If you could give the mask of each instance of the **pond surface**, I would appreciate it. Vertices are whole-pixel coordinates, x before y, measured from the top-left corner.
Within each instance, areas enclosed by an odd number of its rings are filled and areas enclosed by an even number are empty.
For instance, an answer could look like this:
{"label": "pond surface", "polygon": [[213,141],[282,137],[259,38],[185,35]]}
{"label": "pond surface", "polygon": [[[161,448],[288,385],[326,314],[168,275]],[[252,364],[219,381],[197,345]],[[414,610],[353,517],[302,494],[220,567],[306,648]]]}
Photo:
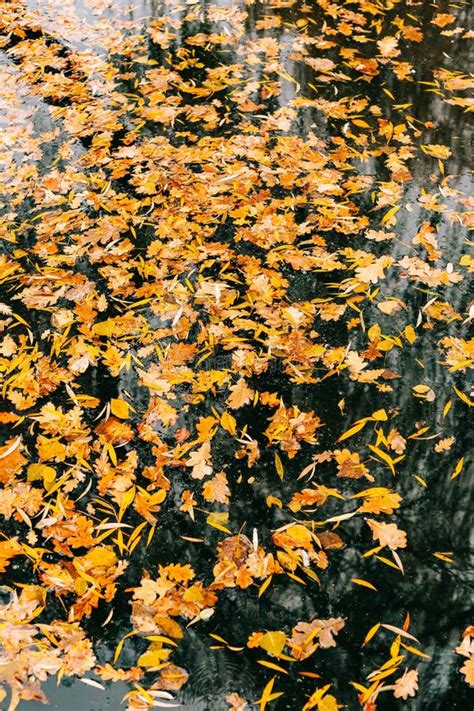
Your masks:
{"label": "pond surface", "polygon": [[[146,649],[151,630],[131,608],[132,590],[161,566],[186,563],[217,597],[212,616],[176,618],[185,632],[170,660],[189,674],[189,682],[159,702],[193,711],[229,709],[225,697],[235,691],[254,709],[273,675],[276,711],[302,709],[316,688],[332,683],[329,693],[349,709],[463,710],[472,707],[473,695],[459,670],[466,659],[453,651],[472,618],[472,384],[473,348],[469,336],[473,298],[468,230],[472,224],[471,129],[466,74],[472,64],[471,5],[464,2],[207,2],[203,0],[129,3],[96,0],[0,3],[14,14],[0,30],[0,115],[4,254],[15,268],[2,287],[1,299],[21,320],[3,327],[50,360],[23,372],[40,387],[17,385],[6,370],[2,409],[21,418],[1,426],[6,447],[20,432],[25,463],[45,462],[70,477],[62,490],[19,472],[4,491],[26,481],[48,499],[50,508],[33,510],[27,517],[3,514],[3,534],[45,550],[38,561],[18,554],[0,576],[3,586],[44,585],[48,602],[35,624],[75,618],[92,642],[98,665],[111,664],[120,640],[132,630],[114,667],[129,670]],[[317,553],[295,547],[299,565],[275,574],[265,590],[263,574],[247,586],[220,585],[215,573],[218,545],[237,533],[276,556],[275,530],[295,522],[339,534],[343,546],[328,549],[329,566],[317,565]],[[72,618],[69,611],[85,597],[80,582],[59,594],[46,565],[67,568],[91,546],[110,545],[129,566],[114,580],[114,594]],[[149,492],[164,489],[166,498],[154,509],[132,505],[119,520],[132,528],[147,523],[131,552],[115,531],[93,530],[90,545],[69,545],[46,518],[56,516],[60,493],[76,502],[74,510],[98,525],[115,521],[129,486]],[[245,645],[254,631],[290,631],[298,622],[341,617],[346,622],[334,645],[298,662]],[[359,703],[353,683],[370,687],[368,675],[388,660],[396,634],[383,628],[362,648],[365,636],[378,622],[405,629],[419,641],[399,640],[423,654],[401,648],[396,678],[407,668],[419,672],[419,691],[405,702],[386,690]],[[115,711],[135,679],[114,682],[87,672],[105,691],[66,676],[59,687],[52,676],[43,686],[51,709]],[[212,452],[201,465],[225,474],[228,496],[202,499],[204,483],[183,443],[194,441],[203,455],[202,420],[210,417]],[[360,506],[359,491],[382,486],[401,496],[399,508],[327,522]],[[312,413],[321,421],[313,437],[303,425],[291,442],[268,429],[280,400],[287,414]],[[132,435],[109,439],[97,428],[111,399],[128,401]],[[365,518],[396,524],[409,543],[365,554],[377,545]],[[47,402],[67,413],[77,404],[81,413],[64,436],[39,414]],[[315,485],[338,490],[323,503],[289,508],[296,494]],[[63,441],[67,454],[50,459],[40,453],[44,436]],[[229,406],[229,388],[244,379],[252,394],[241,405]],[[337,456],[344,449],[361,455],[355,470],[345,476]],[[371,420],[338,444],[353,424],[382,410],[387,417]],[[196,498],[194,519],[182,507],[184,490]],[[146,690],[159,676],[154,668],[139,681]],[[35,711],[40,702],[23,700],[18,711]],[[248,450],[254,442],[260,453],[254,464]],[[160,467],[165,480],[142,471]],[[374,276],[360,270],[376,264]]]}

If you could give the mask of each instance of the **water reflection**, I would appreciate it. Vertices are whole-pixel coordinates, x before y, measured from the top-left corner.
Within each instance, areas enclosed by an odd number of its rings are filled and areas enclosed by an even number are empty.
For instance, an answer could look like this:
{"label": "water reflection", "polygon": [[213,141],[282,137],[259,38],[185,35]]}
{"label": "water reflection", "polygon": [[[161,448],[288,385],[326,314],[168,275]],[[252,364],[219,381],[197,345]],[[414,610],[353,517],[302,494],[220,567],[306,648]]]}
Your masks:
{"label": "water reflection", "polygon": [[[225,709],[224,694],[236,689],[249,699],[257,699],[269,675],[255,663],[260,656],[249,649],[234,653],[209,649],[209,632],[221,634],[235,646],[244,645],[250,633],[264,620],[269,629],[281,629],[313,615],[342,615],[350,620],[335,649],[318,657],[316,671],[324,678],[335,679],[337,699],[355,709],[354,695],[345,680],[361,681],[371,669],[370,660],[352,644],[377,620],[402,622],[408,610],[413,618],[413,632],[421,639],[424,651],[433,657],[432,663],[419,662],[422,680],[417,698],[409,703],[413,711],[467,708],[468,693],[458,674],[459,662],[451,652],[468,622],[473,581],[469,578],[470,483],[467,474],[448,487],[445,461],[431,447],[414,447],[397,470],[397,487],[406,502],[398,517],[399,525],[410,532],[410,547],[404,556],[405,576],[361,555],[371,544],[362,521],[354,520],[345,527],[346,548],[333,554],[329,575],[321,574],[322,586],[304,586],[288,581],[275,581],[267,594],[259,600],[253,591],[223,590],[217,612],[209,622],[191,630],[177,660],[192,674],[179,699],[188,711]],[[294,3],[194,2],[185,3],[76,1],[26,3],[45,29],[61,43],[91,57],[105,58],[122,71],[132,68],[132,75],[122,80],[123,93],[144,91],[144,71],[124,57],[114,55],[114,44],[126,34],[142,32],[147,39],[137,41],[159,65],[168,51],[176,58],[184,49],[195,63],[182,78],[203,80],[205,67],[230,67],[236,79],[213,98],[217,118],[228,115],[227,102],[235,99],[235,87],[251,84],[247,94],[239,96],[240,106],[264,103],[248,120],[265,121],[268,107],[289,119],[292,134],[330,141],[341,133],[340,123],[310,106],[296,119],[285,114],[289,105],[300,98],[334,100],[342,84],[346,96],[366,97],[380,107],[381,115],[396,124],[406,119],[381,86],[395,96],[398,104],[410,106],[411,121],[425,123],[436,118],[433,126],[423,131],[423,143],[447,144],[454,152],[449,162],[450,190],[466,194],[469,188],[469,116],[420,83],[433,81],[432,71],[441,66],[462,70],[469,61],[468,44],[459,34],[441,39],[434,32],[427,3],[407,3],[409,9],[423,17],[424,42],[412,45],[407,60],[414,65],[413,81],[398,82],[392,73],[360,82],[314,82],[314,71],[308,63],[295,58],[299,30],[294,19],[320,20],[321,9]],[[433,431],[456,432],[456,451],[469,452],[469,426],[453,410],[444,417],[444,406],[461,378],[442,365],[435,345],[440,336],[454,334],[457,323],[448,321],[442,334],[439,326],[431,339],[429,328],[410,353],[394,348],[384,365],[402,376],[404,386],[382,396],[342,377],[328,380],[310,387],[285,381],[279,384],[286,403],[317,412],[325,424],[321,442],[330,446],[353,421],[368,415],[368,396],[373,410],[380,406],[398,413],[397,427],[407,435],[415,422],[430,423]],[[152,549],[139,548],[128,570],[125,587],[136,584],[144,567],[150,570],[159,563],[177,560],[189,561],[207,581],[211,576],[217,533],[198,546],[176,540],[173,512],[166,512]],[[232,530],[257,528],[262,541],[270,541],[272,529],[286,522],[283,513],[269,511],[264,500],[276,487],[270,456],[263,456],[258,466],[258,485],[244,484],[230,512]],[[418,158],[410,164],[411,180],[404,184],[404,205],[397,218],[397,239],[391,243],[391,255],[399,260],[427,213],[418,200],[421,187],[430,190],[432,162]],[[51,707],[73,711],[86,701],[96,711],[118,708],[119,690],[112,688],[110,700],[99,700],[97,693],[75,683],[70,691],[48,689]],[[403,300],[412,324],[432,297],[395,276],[383,285],[388,294]],[[88,393],[131,391],[138,403],[144,396],[133,371],[110,381],[98,368],[89,374]],[[117,601],[115,617],[98,640],[98,651],[109,660],[118,639],[129,630],[129,608],[125,599]],[[288,682],[279,677],[277,689],[285,691],[275,709],[300,709],[314,686],[292,672]],[[457,263],[466,249],[461,226],[440,216],[439,239],[450,262]],[[56,126],[44,104],[35,98],[31,116],[25,112],[26,132],[42,132]],[[295,299],[312,298],[322,283],[295,272],[288,276]],[[388,181],[385,154],[352,164],[359,174]],[[142,134],[149,138],[159,132],[177,146],[182,139],[178,132],[189,130],[189,123],[146,126]],[[214,32],[229,35],[228,43],[209,48],[187,42],[189,36]],[[176,21],[169,38],[153,43],[146,34],[150,27],[161,33],[160,21],[172,12]],[[338,323],[321,327],[324,337],[333,345],[346,344],[348,331]],[[272,49],[264,62],[257,52],[271,43],[284,67],[283,77],[271,77]],[[433,402],[416,401],[410,388],[422,381],[430,384],[437,395]],[[357,593],[350,582],[354,574],[371,580],[380,592],[371,598],[364,589]],[[468,284],[465,279],[449,303],[460,312],[466,304]],[[456,563],[451,567],[433,557],[433,551],[453,551]],[[439,196],[447,211],[459,209],[455,192]],[[368,212],[372,207],[367,192],[354,196],[354,202]],[[392,486],[392,475],[381,467],[376,481],[382,486]],[[106,81],[99,65],[93,94],[100,96]],[[467,27],[471,11],[467,4],[459,10],[459,23]],[[191,106],[209,108],[210,96],[190,98]],[[322,466],[319,481],[331,487],[334,475]],[[339,63],[341,41],[323,56]],[[38,162],[40,174],[50,170],[51,158],[44,154]],[[195,527],[183,517],[180,533],[193,536]],[[234,11],[235,21],[219,19],[219,7]],[[376,641],[371,655],[381,661],[386,650]],[[253,437],[263,430],[258,418],[248,424]],[[396,701],[383,697],[383,711],[400,708]],[[93,635],[103,612],[96,612],[88,624]],[[217,136],[233,127],[219,127],[217,119],[209,131]],[[76,158],[85,152],[87,142],[78,138]],[[271,377],[262,376],[262,389],[275,387]],[[306,452],[295,461],[295,472],[306,464]],[[345,416],[334,407],[343,397],[346,401]],[[215,453],[222,465],[226,462],[226,451]],[[440,1],[438,10],[448,12],[449,3]],[[129,650],[131,665],[136,651],[131,640]],[[415,478],[416,474],[428,482],[425,490]],[[316,29],[313,55],[319,56]],[[232,245],[231,231],[222,237]],[[343,669],[339,685],[336,670]],[[241,67],[243,57],[253,60]],[[26,701],[20,709],[33,709]]]}

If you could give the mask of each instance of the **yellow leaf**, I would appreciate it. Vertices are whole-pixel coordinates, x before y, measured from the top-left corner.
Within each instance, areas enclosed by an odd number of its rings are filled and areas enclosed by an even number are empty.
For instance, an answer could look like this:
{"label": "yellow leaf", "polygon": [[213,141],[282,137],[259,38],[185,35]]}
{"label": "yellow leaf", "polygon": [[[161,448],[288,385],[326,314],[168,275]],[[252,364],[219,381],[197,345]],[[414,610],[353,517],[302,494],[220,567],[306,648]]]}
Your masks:
{"label": "yellow leaf", "polygon": [[301,711],[309,711],[319,704],[327,690],[332,686],[329,684],[316,690],[311,696]]}
{"label": "yellow leaf", "polygon": [[369,582],[362,579],[356,579],[354,578],[350,580],[355,584],[377,591],[377,588]]}
{"label": "yellow leaf", "polygon": [[281,667],[277,665],[267,661],[263,660],[257,660],[257,663],[263,666],[278,672],[281,673],[288,674],[288,671]]}
{"label": "yellow leaf", "polygon": [[372,445],[368,445],[371,450],[381,459],[387,464],[391,471],[394,476],[395,472],[394,462],[390,456],[382,450]]}
{"label": "yellow leaf", "polygon": [[382,556],[376,555],[375,557],[382,562],[390,567],[391,567],[399,571],[399,569],[397,565],[392,561]]}
{"label": "yellow leaf", "polygon": [[236,428],[237,424],[235,418],[229,413],[226,410],[222,415],[220,419],[220,423],[223,428],[224,429],[229,432],[232,436],[236,434]]}
{"label": "yellow leaf", "polygon": [[464,457],[462,457],[457,463],[455,468],[452,474],[451,475],[451,480],[452,480],[458,477],[461,472],[463,468],[464,462]]}
{"label": "yellow leaf", "polygon": [[149,667],[161,667],[162,662],[166,661],[172,651],[162,647],[160,643],[152,643],[149,649],[140,656],[137,662],[138,666]]}
{"label": "yellow leaf", "polygon": [[121,399],[112,399],[110,402],[111,411],[113,415],[122,419],[127,419],[129,416],[130,408],[129,404],[125,401]]}
{"label": "yellow leaf", "polygon": [[364,694],[367,692],[367,688],[360,684],[355,682],[350,682],[351,685],[358,691],[363,694]]}
{"label": "yellow leaf", "polygon": [[275,677],[271,677],[273,678],[268,682],[263,691],[261,698],[257,701],[260,707],[260,711],[264,711],[268,703],[273,700],[281,696],[283,692],[272,693],[273,691],[273,686],[275,681]]}
{"label": "yellow leaf", "polygon": [[259,588],[258,597],[260,598],[264,593],[271,583],[273,575],[270,575]]}
{"label": "yellow leaf", "polygon": [[341,442],[351,437],[358,432],[364,427],[368,420],[364,419],[359,421],[353,425],[350,429],[346,431],[338,438],[337,442]]}
{"label": "yellow leaf", "polygon": [[388,420],[388,416],[385,410],[386,409],[380,409],[372,413],[371,418],[377,421],[386,421]]}
{"label": "yellow leaf", "polygon": [[382,223],[383,225],[387,223],[393,219],[395,224],[396,224],[395,216],[399,210],[401,206],[397,205],[396,205],[386,212],[382,219]]}
{"label": "yellow leaf", "polygon": [[401,643],[401,646],[405,649],[413,654],[422,658],[429,659],[431,659],[431,657],[423,652],[414,647]]}
{"label": "yellow leaf", "polygon": [[338,705],[335,697],[331,695],[325,695],[318,703],[318,711],[338,711]]}
{"label": "yellow leaf", "polygon": [[232,536],[232,531],[229,530],[224,524],[228,522],[229,514],[225,512],[213,512],[208,515],[206,521],[208,525],[228,534]]}
{"label": "yellow leaf", "polygon": [[370,629],[366,635],[363,642],[362,646],[364,646],[375,636],[379,629],[380,629],[381,625],[379,622],[372,627]]}
{"label": "yellow leaf", "polygon": [[116,453],[114,448],[112,444],[110,443],[106,443],[105,448],[109,456],[111,461],[114,466],[117,466],[118,461]]}
{"label": "yellow leaf", "polygon": [[118,516],[118,521],[122,521],[121,520],[126,509],[128,508],[135,498],[136,490],[135,486],[133,486],[125,492],[122,499]]}
{"label": "yellow leaf", "polygon": [[286,643],[286,634],[281,631],[269,631],[264,634],[259,643],[259,646],[270,654],[277,657],[280,655]]}
{"label": "yellow leaf", "polygon": [[454,386],[453,387],[453,388],[456,394],[464,403],[470,407],[474,407],[474,402],[470,400],[470,398],[464,393]]}
{"label": "yellow leaf", "polygon": [[113,319],[108,319],[104,321],[97,323],[92,326],[92,330],[96,335],[108,337],[112,336],[115,327],[115,323]]}
{"label": "yellow leaf", "polygon": [[428,487],[427,483],[426,482],[422,477],[418,475],[414,475],[414,478],[420,483],[423,488],[427,489]]}
{"label": "yellow leaf", "polygon": [[412,325],[407,325],[405,329],[404,330],[404,335],[406,339],[410,345],[414,343],[415,342],[417,338],[416,333]]}
{"label": "yellow leaf", "polygon": [[74,590],[78,596],[82,596],[86,593],[88,589],[88,585],[86,581],[82,578],[79,577],[74,580]]}
{"label": "yellow leaf", "polygon": [[116,648],[113,661],[115,664],[119,658],[125,642],[128,638],[137,634],[139,633],[137,631],[133,631],[131,632],[126,634],[119,642]]}
{"label": "yellow leaf", "polygon": [[176,647],[177,643],[167,637],[159,635],[151,635],[146,637],[147,640],[154,642],[159,642],[171,645]]}
{"label": "yellow leaf", "polygon": [[412,434],[408,436],[408,439],[416,439],[428,431],[430,428],[428,425],[427,427],[423,427],[418,430]]}
{"label": "yellow leaf", "polygon": [[274,457],[276,471],[280,479],[283,480],[284,474],[284,472],[283,465],[279,456],[276,452],[275,455],[275,459]]}
{"label": "yellow leaf", "polygon": [[33,481],[42,480],[45,482],[51,483],[55,480],[56,472],[54,468],[44,464],[33,463],[28,466],[27,473],[27,480],[31,482]]}
{"label": "yellow leaf", "polygon": [[306,544],[310,543],[312,539],[312,535],[310,531],[302,524],[291,524],[286,530],[287,535],[294,541],[299,544]]}
{"label": "yellow leaf", "polygon": [[220,636],[216,634],[210,633],[209,636],[217,641],[218,641],[226,645],[228,645],[227,641],[223,638]]}
{"label": "yellow leaf", "polygon": [[356,126],[362,128],[370,128],[369,124],[365,121],[360,119],[352,119],[352,123]]}
{"label": "yellow leaf", "polygon": [[439,559],[450,564],[454,562],[451,556],[453,554],[449,554],[438,552],[434,552],[433,555]]}
{"label": "yellow leaf", "polygon": [[450,410],[452,406],[452,400],[448,400],[443,409],[443,417],[446,417]]}

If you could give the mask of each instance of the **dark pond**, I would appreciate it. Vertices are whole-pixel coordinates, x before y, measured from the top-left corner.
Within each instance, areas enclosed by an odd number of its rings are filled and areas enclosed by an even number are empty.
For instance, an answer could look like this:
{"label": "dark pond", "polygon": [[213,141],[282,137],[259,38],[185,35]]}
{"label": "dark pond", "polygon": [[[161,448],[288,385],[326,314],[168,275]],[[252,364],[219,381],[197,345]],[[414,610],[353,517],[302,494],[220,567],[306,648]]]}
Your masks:
{"label": "dark pond", "polygon": [[[445,417],[442,412],[455,387],[467,392],[463,371],[451,372],[442,364],[437,344],[444,335],[459,335],[459,324],[446,322],[427,332],[410,348],[389,351],[384,365],[402,376],[391,392],[368,391],[362,383],[335,377],[309,385],[292,383],[281,370],[258,377],[259,390],[279,391],[287,405],[296,405],[303,411],[314,410],[326,426],[321,430],[320,449],[329,448],[352,423],[380,407],[397,414],[396,427],[407,436],[421,422],[456,438],[454,449],[443,459],[422,440],[410,447],[404,460],[398,465],[395,485],[387,468],[379,471],[376,485],[392,487],[403,496],[403,504],[394,519],[409,536],[409,547],[402,553],[405,575],[361,554],[372,544],[361,519],[345,523],[345,548],[332,552],[329,574],[321,572],[322,584],[299,585],[285,576],[276,576],[266,594],[258,599],[254,588],[222,590],[213,618],[190,628],[173,661],[188,670],[191,679],[177,695],[181,707],[189,711],[225,711],[224,696],[234,690],[250,701],[256,700],[273,673],[255,663],[264,656],[257,650],[210,650],[211,632],[222,636],[233,645],[242,647],[255,629],[288,630],[299,620],[340,616],[348,620],[335,648],[310,658],[304,668],[334,683],[331,693],[351,710],[359,707],[347,680],[363,682],[375,663],[382,663],[388,646],[376,640],[367,651],[354,644],[379,620],[401,626],[408,611],[412,621],[410,629],[432,660],[410,659],[420,672],[420,689],[416,697],[404,703],[387,694],[380,698],[381,710],[439,711],[472,709],[473,698],[459,671],[462,660],[452,652],[471,619],[473,595],[471,466],[472,428],[467,408],[453,407]],[[423,143],[448,145],[453,155],[446,164],[452,189],[469,194],[471,153],[469,115],[420,82],[432,82],[434,69],[466,70],[470,64],[469,43],[458,34],[443,36],[432,22],[432,3],[402,2],[389,9],[390,17],[416,15],[424,41],[401,46],[403,59],[414,65],[414,82],[398,81],[393,73],[383,72],[368,82],[344,83],[344,95],[364,96],[381,107],[381,115],[397,124],[404,118],[388,94],[396,95],[398,104],[409,104],[413,122],[434,122],[423,134]],[[293,61],[286,48],[293,44],[297,18],[313,19],[316,34],[321,13],[316,4],[217,2],[212,5],[246,10],[245,32],[234,47],[218,54],[214,48],[195,47],[195,58],[207,66],[241,62],[237,47],[266,36],[277,39],[286,72],[295,81],[281,80],[282,90],[271,109],[287,105],[299,92],[312,98],[313,71],[304,63]],[[93,47],[94,23],[103,22],[147,35],[149,24],[171,11],[158,2],[64,3],[58,11],[55,3],[37,1],[27,5],[41,14],[47,31],[78,51]],[[137,547],[121,584],[121,591],[139,583],[143,570],[155,570],[157,565],[178,561],[191,563],[201,580],[211,581],[216,545],[223,535],[207,527],[204,543],[188,543],[176,535],[200,536],[190,518],[172,506],[164,506],[151,547]],[[277,491],[272,452],[264,453],[252,473],[257,483],[243,482],[232,502],[228,527],[235,532],[243,527],[249,538],[255,528],[261,541],[271,541],[271,531],[287,522],[284,512],[266,507],[265,498],[273,494],[288,500],[292,493],[286,477]],[[65,711],[116,711],[127,686],[122,684],[108,686],[105,692],[65,679],[59,688],[49,681],[45,686],[50,708]],[[83,624],[96,643],[95,652],[102,663],[111,659],[119,639],[130,630],[128,597],[120,593],[115,597],[113,621],[101,628],[109,609],[99,607]],[[417,198],[421,188],[430,189],[433,160],[418,153],[410,165],[413,180],[404,185],[403,202],[412,207],[399,213],[395,231],[402,240],[404,233],[414,234],[425,217]],[[137,403],[146,396],[133,373],[113,379],[101,367],[83,375],[85,391],[106,401],[125,388]],[[279,711],[301,709],[314,688],[314,681],[291,672],[289,677],[277,676],[276,690],[286,692],[271,706]],[[288,271],[291,299],[300,300],[326,296],[331,293],[327,283],[339,277]],[[468,246],[463,226],[439,217],[438,236],[445,260],[457,264]],[[384,282],[384,289],[406,302],[405,323],[415,323],[420,311],[432,297],[425,289],[414,290],[411,281]],[[311,130],[326,140],[341,133],[341,124],[308,108],[292,131],[306,137]],[[214,32],[212,20],[206,18],[200,27],[183,22],[169,49],[162,50],[150,40],[148,55],[160,63],[167,50],[177,57],[189,34]],[[46,104],[19,85],[19,105],[34,108],[35,131],[42,132],[56,126]],[[321,338],[334,345],[345,344],[350,336],[343,322],[329,321],[317,325]],[[436,2],[439,12],[454,12],[457,25],[468,29],[472,13],[469,3]],[[445,296],[454,309],[465,314],[471,296],[467,278]],[[141,67],[127,65],[122,56],[109,54],[108,61],[128,74],[122,85],[123,93],[132,92]],[[214,450],[217,468],[230,470],[236,462],[218,433]],[[266,426],[265,413],[256,410],[248,415],[249,433],[258,438]],[[437,394],[432,402],[412,397],[412,386],[427,382]],[[370,158],[361,171],[388,180],[382,159]],[[67,29],[68,12],[89,26],[87,39]],[[121,665],[135,664],[137,647],[133,639],[125,644]],[[41,171],[49,171],[56,156],[53,142],[39,161]],[[310,459],[309,445],[290,464],[298,474]],[[318,85],[318,98],[334,99],[337,82]],[[324,54],[339,65],[345,37],[338,34],[337,46]],[[449,473],[461,455],[466,457],[463,474],[450,484]],[[377,587],[378,594],[350,583],[352,577],[368,579]],[[333,474],[323,466],[318,469],[319,483],[333,486]],[[279,27],[256,30],[263,18],[282,18]],[[370,196],[362,192],[353,199],[370,215]],[[221,228],[217,239],[233,245],[232,226]],[[451,551],[454,561],[451,565],[433,556],[434,551]],[[7,575],[23,579],[21,564],[12,563]],[[168,138],[179,143],[179,127],[167,129]],[[37,704],[23,701],[19,711],[36,711]],[[391,242],[392,256],[401,257],[399,241]],[[201,78],[200,69],[188,69],[187,79]],[[15,66],[7,52],[0,52],[0,61]],[[106,54],[97,29],[97,53]],[[207,414],[212,397],[194,415]],[[353,448],[364,439],[357,434],[350,442]],[[352,488],[337,480],[342,494]],[[145,125],[144,135],[152,135],[154,128]],[[380,254],[387,254],[387,243],[381,243]],[[336,405],[345,398],[344,414]],[[449,195],[445,204],[456,209]],[[345,3],[356,12],[358,3]],[[232,22],[227,23],[227,33],[233,33]],[[209,3],[202,1],[203,17]],[[424,488],[415,476],[427,481]],[[443,294],[443,286],[432,291]]]}

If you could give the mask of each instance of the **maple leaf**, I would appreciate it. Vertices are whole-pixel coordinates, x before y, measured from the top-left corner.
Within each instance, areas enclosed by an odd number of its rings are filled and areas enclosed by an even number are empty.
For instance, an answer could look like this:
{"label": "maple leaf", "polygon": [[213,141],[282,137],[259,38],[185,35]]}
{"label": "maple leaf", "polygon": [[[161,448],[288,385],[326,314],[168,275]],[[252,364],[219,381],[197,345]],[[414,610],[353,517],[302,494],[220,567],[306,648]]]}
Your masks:
{"label": "maple leaf", "polygon": [[203,442],[207,441],[213,438],[217,430],[217,420],[212,416],[207,417],[201,417],[198,422],[196,426],[196,430],[198,433],[198,441]]}
{"label": "maple leaf", "polygon": [[306,527],[300,524],[291,524],[283,530],[273,534],[273,540],[276,545],[293,548],[297,547],[312,548],[313,535]]}
{"label": "maple leaf", "polygon": [[355,375],[359,374],[362,370],[366,368],[368,364],[360,356],[357,352],[353,351],[349,351],[345,359],[347,364],[348,364],[351,375]]}
{"label": "maple leaf", "polygon": [[18,347],[16,343],[11,336],[7,335],[3,339],[0,344],[0,352],[3,356],[8,357],[16,353],[18,349]]}
{"label": "maple leaf", "polygon": [[311,507],[323,505],[329,496],[338,496],[338,491],[319,485],[317,485],[312,488],[305,488],[300,492],[295,492],[288,506],[295,513],[303,508],[311,506]]}

